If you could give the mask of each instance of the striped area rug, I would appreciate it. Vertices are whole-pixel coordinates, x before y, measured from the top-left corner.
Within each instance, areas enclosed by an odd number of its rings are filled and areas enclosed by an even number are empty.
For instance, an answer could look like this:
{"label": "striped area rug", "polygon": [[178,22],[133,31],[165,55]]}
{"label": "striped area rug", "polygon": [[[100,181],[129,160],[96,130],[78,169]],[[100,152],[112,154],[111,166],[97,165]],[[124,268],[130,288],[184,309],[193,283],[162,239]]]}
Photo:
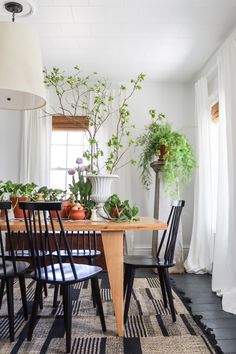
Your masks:
{"label": "striped area rug", "polygon": [[[135,278],[134,288],[131,300],[128,323],[125,328],[125,334],[124,338],[117,337],[114,315],[111,299],[111,294],[105,274],[100,281],[102,296],[107,327],[106,335],[102,332],[99,319],[92,304],[90,283],[86,282],[78,284],[73,289],[72,349],[72,353],[85,354],[178,354],[217,353],[217,349],[212,346],[206,336],[186,308],[177,294],[173,292],[177,317],[177,321],[173,324],[169,309],[164,309],[158,278]],[[62,305],[60,301],[56,310],[52,309],[53,295],[53,287],[48,286],[49,294],[44,300],[43,310],[39,312],[38,318],[31,343],[26,341],[28,323],[23,319],[20,295],[18,280],[16,281],[14,290],[15,306],[15,342],[11,344],[9,340],[6,297],[4,296],[0,314],[0,353],[34,353],[65,353],[65,336],[62,313]],[[27,298],[31,309],[35,285],[32,279],[27,279]]]}

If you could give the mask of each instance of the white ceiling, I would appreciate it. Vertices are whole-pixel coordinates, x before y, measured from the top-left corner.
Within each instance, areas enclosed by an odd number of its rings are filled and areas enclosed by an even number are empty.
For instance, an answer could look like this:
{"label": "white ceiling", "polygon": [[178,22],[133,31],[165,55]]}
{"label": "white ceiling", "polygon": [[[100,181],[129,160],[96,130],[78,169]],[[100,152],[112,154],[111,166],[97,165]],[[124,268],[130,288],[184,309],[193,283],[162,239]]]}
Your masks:
{"label": "white ceiling", "polygon": [[[115,79],[122,80],[133,78],[140,72],[145,72],[147,80],[178,82],[190,81],[196,73],[236,25],[236,0],[35,0],[36,10],[33,16],[15,21],[31,23],[40,35],[43,54],[44,64],[49,67],[56,66],[69,70],[74,64],[78,64],[84,73],[96,71],[103,76]],[[0,21],[6,21],[6,17],[0,15]]]}

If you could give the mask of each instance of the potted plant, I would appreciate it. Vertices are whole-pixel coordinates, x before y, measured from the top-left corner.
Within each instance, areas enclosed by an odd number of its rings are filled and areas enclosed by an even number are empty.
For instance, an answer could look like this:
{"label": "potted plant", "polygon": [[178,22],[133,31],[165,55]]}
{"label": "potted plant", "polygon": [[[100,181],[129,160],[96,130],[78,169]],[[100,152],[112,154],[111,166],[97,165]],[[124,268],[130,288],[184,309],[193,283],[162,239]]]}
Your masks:
{"label": "potted plant", "polygon": [[109,197],[105,203],[104,208],[107,214],[108,218],[114,220],[118,221],[122,221],[137,220],[136,216],[138,213],[139,209],[136,207],[131,207],[128,200],[122,201],[120,199],[118,195],[117,194],[113,194],[113,195]]}
{"label": "potted plant", "polygon": [[[6,192],[6,187],[4,182],[2,181],[0,181],[0,201],[3,201],[5,192]],[[5,214],[4,210],[0,210],[0,217],[3,218],[4,218]]]}
{"label": "potted plant", "polygon": [[[84,154],[84,158],[88,159],[91,173],[100,174],[105,168],[107,173],[113,173],[119,168],[128,163],[135,164],[133,160],[122,162],[128,149],[134,142],[131,137],[131,131],[136,127],[130,121],[130,113],[128,105],[128,101],[136,91],[141,90],[140,84],[144,81],[145,75],[141,73],[134,79],[130,80],[131,87],[126,93],[126,86],[120,85],[117,95],[113,95],[111,85],[106,79],[95,79],[96,72],[86,76],[82,76],[78,65],[75,65],[72,73],[68,74],[54,66],[51,71],[44,69],[44,82],[47,88],[53,89],[56,95],[58,104],[58,109],[52,108],[52,113],[44,112],[47,114],[60,116],[58,119],[74,117],[83,112],[89,125],[85,127],[87,133],[89,148]],[[108,151],[107,158],[103,166],[101,166],[101,157],[105,156],[98,137],[102,128],[107,121],[111,121],[111,123],[115,128],[113,133],[106,143]]]}
{"label": "potted plant", "polygon": [[171,126],[166,119],[165,114],[156,114],[156,110],[150,110],[149,113],[152,119],[151,124],[145,127],[145,132],[137,138],[137,144],[143,148],[140,158],[139,165],[141,169],[141,179],[144,186],[148,189],[150,185],[151,181],[150,163],[151,163],[156,159],[160,159],[160,152],[162,152],[161,158],[163,162],[162,175],[166,191],[172,196],[177,195],[179,183],[180,184],[188,182],[191,176],[192,172],[196,165],[196,163],[191,145],[190,144],[185,136],[179,132],[173,130]]}
{"label": "potted plant", "polygon": [[9,196],[12,203],[14,215],[15,218],[22,218],[24,217],[23,210],[22,211],[19,207],[18,201],[24,201],[32,199],[34,194],[35,188],[38,186],[33,182],[24,184],[20,183],[15,183],[10,180],[8,180],[5,184],[5,192],[9,193]]}
{"label": "potted plant", "polygon": [[[49,188],[46,186],[41,186],[35,194],[34,199],[40,201],[40,200],[51,201],[61,201],[62,203],[62,208],[59,212],[62,219],[68,219],[69,211],[69,210],[71,206],[71,201],[65,200],[65,197],[67,192],[66,190]],[[56,213],[55,211],[52,211],[52,217],[56,219],[57,218]]]}
{"label": "potted plant", "polygon": [[[135,92],[141,89],[140,83],[143,82],[145,75],[140,73],[136,79],[131,79],[129,89],[121,84],[117,93],[113,96],[111,84],[106,79],[95,79],[96,73],[83,77],[81,75],[79,67],[75,64],[73,73],[68,75],[59,69],[54,67],[50,72],[44,69],[45,79],[45,83],[48,88],[53,88],[58,99],[59,110],[53,109],[54,113],[67,116],[65,118],[73,117],[82,111],[88,124],[84,126],[89,145],[89,149],[84,152],[83,156],[88,162],[90,170],[90,174],[89,178],[92,184],[92,190],[91,199],[98,204],[98,214],[103,214],[103,204],[111,194],[111,184],[114,178],[119,177],[113,174],[120,168],[129,163],[135,164],[134,159],[125,159],[127,151],[134,143],[132,136],[132,131],[135,127],[130,120],[130,114],[128,102]],[[101,130],[107,122],[110,122],[110,126],[113,131],[105,143],[101,134]]]}
{"label": "potted plant", "polygon": [[[72,176],[72,181],[69,185],[69,189],[73,197],[74,203],[71,209],[69,214],[70,218],[75,219],[81,219],[90,218],[91,213],[91,209],[94,208],[95,204],[91,199],[92,184],[85,174],[87,169],[87,167],[83,165],[83,159],[79,157],[76,160],[77,167],[68,169],[68,174]],[[75,177],[76,173],[79,179],[76,181]]]}
{"label": "potted plant", "polygon": [[[135,164],[134,159],[129,159],[125,160],[126,154],[129,149],[134,143],[132,136],[132,130],[136,127],[130,120],[130,113],[128,105],[128,100],[133,96],[134,92],[141,89],[140,83],[144,80],[144,74],[139,74],[135,80],[131,80],[131,88],[127,93],[125,85],[120,85],[118,94],[115,96],[111,94],[111,85],[105,80],[98,80],[93,86],[91,90],[94,94],[93,102],[88,105],[87,101],[83,103],[82,107],[89,122],[89,126],[87,130],[88,136],[89,148],[83,155],[89,162],[91,173],[88,177],[92,184],[92,191],[91,198],[97,205],[97,214],[100,219],[106,217],[103,207],[105,202],[111,194],[111,186],[113,179],[118,177],[115,173],[120,168],[130,163]],[[101,164],[105,154],[101,146],[101,137],[99,141],[100,130],[109,119],[111,130],[114,130],[105,145],[107,150],[105,161]]]}

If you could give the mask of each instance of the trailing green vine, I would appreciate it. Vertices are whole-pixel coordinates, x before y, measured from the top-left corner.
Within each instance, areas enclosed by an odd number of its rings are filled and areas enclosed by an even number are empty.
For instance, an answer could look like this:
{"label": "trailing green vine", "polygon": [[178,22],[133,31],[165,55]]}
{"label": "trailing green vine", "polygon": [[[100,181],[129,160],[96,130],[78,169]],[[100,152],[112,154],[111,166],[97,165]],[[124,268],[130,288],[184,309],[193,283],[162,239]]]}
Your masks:
{"label": "trailing green vine", "polygon": [[176,196],[177,194],[179,185],[189,182],[193,169],[196,167],[196,163],[191,145],[185,136],[177,131],[173,131],[171,125],[168,123],[164,114],[157,114],[155,110],[150,110],[149,113],[151,117],[152,121],[145,129],[144,133],[137,138],[137,145],[141,146],[143,150],[140,157],[139,166],[141,170],[141,179],[144,186],[148,189],[152,181],[151,170],[150,163],[158,159],[161,148],[164,146],[165,153],[163,157],[164,166],[163,164],[162,176],[166,191],[172,196]]}

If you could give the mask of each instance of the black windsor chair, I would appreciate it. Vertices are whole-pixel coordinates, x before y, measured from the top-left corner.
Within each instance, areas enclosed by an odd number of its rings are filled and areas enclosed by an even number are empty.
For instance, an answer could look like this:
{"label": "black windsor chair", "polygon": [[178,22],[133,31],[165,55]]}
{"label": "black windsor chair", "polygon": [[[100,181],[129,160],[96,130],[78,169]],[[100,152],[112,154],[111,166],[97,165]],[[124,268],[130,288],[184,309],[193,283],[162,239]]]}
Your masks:
{"label": "black windsor chair", "polygon": [[[31,252],[29,248],[28,237],[26,232],[24,231],[15,231],[12,235],[12,246],[14,250],[14,252],[15,260],[20,261],[29,262],[30,265],[32,260]],[[0,306],[1,308],[2,293],[3,295],[5,284],[6,283],[2,281],[0,287]],[[44,286],[44,294],[46,298],[48,294],[46,283]],[[43,296],[41,299],[40,307],[43,308]],[[7,248],[9,248],[9,242],[7,242]],[[30,269],[27,270],[30,271]]]}
{"label": "black windsor chair", "polygon": [[[23,210],[27,233],[33,259],[34,271],[31,276],[36,280],[36,287],[31,316],[29,324],[28,338],[29,342],[32,338],[34,328],[43,285],[48,283],[61,286],[63,299],[64,320],[66,335],[66,352],[69,353],[71,349],[72,304],[72,285],[76,283],[91,279],[93,291],[96,296],[96,302],[102,328],[103,331],[106,331],[106,327],[97,275],[102,271],[102,268],[95,266],[74,263],[73,257],[71,253],[70,245],[66,236],[59,213],[61,206],[61,202],[20,202],[19,205]],[[63,263],[59,242],[60,237],[67,255],[67,262]],[[58,224],[60,229],[59,234],[55,229],[55,220],[53,220],[51,214],[52,210],[56,210]],[[40,251],[46,257],[51,264],[47,265],[46,258],[42,267]],[[28,218],[26,212],[26,211],[28,211]],[[47,217],[48,212],[49,220]]]}
{"label": "black windsor chair", "polygon": [[0,204],[0,209],[4,210],[5,214],[6,223],[7,229],[6,235],[6,239],[8,239],[9,246],[9,250],[6,251],[4,243],[3,234],[0,228],[0,278],[1,282],[0,297],[0,307],[1,307],[4,291],[6,285],[7,304],[9,325],[10,341],[14,341],[14,305],[13,288],[14,278],[18,277],[19,281],[22,301],[23,307],[23,311],[25,320],[27,320],[28,316],[26,296],[25,279],[25,275],[27,270],[30,265],[29,263],[21,261],[16,261],[16,256],[12,241],[13,236],[13,232],[11,232],[10,227],[8,215],[8,210],[11,209],[11,202],[1,201]]}
{"label": "black windsor chair", "polygon": [[167,308],[167,297],[168,299],[173,322],[176,322],[176,317],[170,282],[168,268],[175,266],[174,254],[179,224],[182,210],[185,204],[185,200],[178,200],[172,202],[171,210],[167,221],[168,229],[164,231],[157,252],[156,256],[128,255],[124,257],[125,272],[124,285],[125,306],[124,313],[124,322],[126,323],[128,315],[130,301],[134,278],[135,276],[135,270],[139,268],[156,268],[158,271],[163,300],[165,308]]}
{"label": "black windsor chair", "polygon": [[[101,251],[97,247],[97,238],[98,232],[94,231],[82,231],[70,232],[66,231],[66,235],[68,242],[70,246],[71,254],[74,259],[85,259],[89,265],[95,265],[95,258],[101,255]],[[61,237],[59,237],[60,255],[63,261],[66,262],[68,255],[66,250],[64,249],[63,244]],[[53,307],[57,307],[57,302],[59,286],[57,284],[55,287],[53,303]],[[95,295],[92,291],[93,306],[96,307],[96,302]]]}

